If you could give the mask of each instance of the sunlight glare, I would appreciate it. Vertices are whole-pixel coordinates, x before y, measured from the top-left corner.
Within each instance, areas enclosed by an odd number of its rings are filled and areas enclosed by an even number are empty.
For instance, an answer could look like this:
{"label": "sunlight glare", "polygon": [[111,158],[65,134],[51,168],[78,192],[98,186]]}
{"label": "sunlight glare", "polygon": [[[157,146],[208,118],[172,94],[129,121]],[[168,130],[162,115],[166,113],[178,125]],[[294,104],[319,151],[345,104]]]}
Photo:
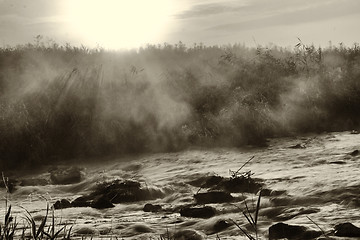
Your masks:
{"label": "sunlight glare", "polygon": [[162,36],[169,26],[172,10],[171,1],[165,0],[76,0],[68,2],[67,10],[71,31],[74,31],[86,44],[99,45],[106,48],[116,49],[123,48],[135,48],[148,43],[162,42]]}

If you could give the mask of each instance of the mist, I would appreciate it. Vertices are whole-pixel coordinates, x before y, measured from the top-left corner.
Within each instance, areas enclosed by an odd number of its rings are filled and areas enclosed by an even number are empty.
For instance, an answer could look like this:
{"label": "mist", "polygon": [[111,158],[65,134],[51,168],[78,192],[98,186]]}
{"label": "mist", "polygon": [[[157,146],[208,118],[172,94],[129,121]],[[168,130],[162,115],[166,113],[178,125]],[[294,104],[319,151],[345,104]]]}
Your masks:
{"label": "mist", "polygon": [[360,76],[359,47],[332,46],[324,49],[300,43],[293,49],[283,48],[275,46],[251,48],[242,45],[212,46],[196,45],[188,47],[181,43],[174,45],[149,45],[136,51],[117,52],[66,45],[40,43],[1,49],[0,54],[0,142],[0,169],[9,169],[21,166],[25,168],[67,160],[75,162],[83,158],[91,159],[117,155],[177,151],[191,147],[240,147],[246,145],[264,147],[268,138],[302,134],[312,132],[351,130],[359,127],[360,112],[357,107],[360,101],[360,86],[357,80]]}

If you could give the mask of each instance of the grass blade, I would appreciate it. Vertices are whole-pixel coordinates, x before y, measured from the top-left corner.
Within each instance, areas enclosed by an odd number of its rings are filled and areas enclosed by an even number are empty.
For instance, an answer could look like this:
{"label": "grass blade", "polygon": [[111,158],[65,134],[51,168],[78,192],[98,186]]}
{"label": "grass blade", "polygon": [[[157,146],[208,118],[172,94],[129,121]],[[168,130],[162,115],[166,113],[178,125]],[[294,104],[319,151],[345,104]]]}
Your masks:
{"label": "grass blade", "polygon": [[231,220],[243,233],[249,240],[255,240],[255,238],[253,237],[240,227],[235,221],[231,219]]}
{"label": "grass blade", "polygon": [[260,203],[262,190],[260,190],[258,199],[256,207],[255,218],[255,225],[257,225],[258,216],[260,207]]}
{"label": "grass blade", "polygon": [[36,234],[36,238],[39,237],[41,232],[44,232],[44,228],[46,223],[48,214],[49,206],[47,206],[47,210],[46,214],[39,227]]}

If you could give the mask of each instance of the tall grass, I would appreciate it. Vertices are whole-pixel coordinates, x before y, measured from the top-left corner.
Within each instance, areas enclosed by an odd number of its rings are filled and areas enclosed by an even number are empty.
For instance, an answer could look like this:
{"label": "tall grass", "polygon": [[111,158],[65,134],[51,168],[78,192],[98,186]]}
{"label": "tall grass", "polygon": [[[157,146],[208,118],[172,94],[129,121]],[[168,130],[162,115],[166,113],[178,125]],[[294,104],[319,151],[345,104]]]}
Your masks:
{"label": "tall grass", "polygon": [[201,45],[188,47],[181,43],[174,45],[150,45],[137,51],[117,52],[66,45],[49,44],[38,41],[34,44],[0,49],[0,169],[9,169],[21,166],[28,167],[60,160],[84,158],[154,151],[175,151],[191,145],[210,146],[240,146],[248,144],[265,145],[266,138],[308,132],[347,130],[359,127],[360,111],[358,107],[360,100],[360,47],[356,44],[351,47],[340,45],[336,47],[318,48],[300,43],[292,49],[269,47],[248,48],[242,45],[216,46],[209,47]]}

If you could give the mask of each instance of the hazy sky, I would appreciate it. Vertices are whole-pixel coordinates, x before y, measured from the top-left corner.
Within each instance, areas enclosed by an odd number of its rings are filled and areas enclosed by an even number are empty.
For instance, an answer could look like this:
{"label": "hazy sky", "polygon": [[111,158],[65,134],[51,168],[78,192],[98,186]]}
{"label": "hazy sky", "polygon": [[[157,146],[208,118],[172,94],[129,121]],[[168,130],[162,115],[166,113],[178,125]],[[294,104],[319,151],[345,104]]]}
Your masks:
{"label": "hazy sky", "polygon": [[0,0],[0,44],[4,46],[34,42],[35,36],[40,35],[53,40],[61,44],[68,42],[75,45],[82,44],[89,46],[99,45],[106,48],[129,48],[138,47],[147,43],[174,43],[181,41],[190,45],[201,42],[208,45],[234,43],[244,43],[249,46],[260,44],[265,45],[271,43],[283,46],[293,46],[298,42],[297,37],[301,38],[304,43],[327,46],[330,40],[334,45],[342,42],[349,45],[360,41],[360,0],[205,0]]}

